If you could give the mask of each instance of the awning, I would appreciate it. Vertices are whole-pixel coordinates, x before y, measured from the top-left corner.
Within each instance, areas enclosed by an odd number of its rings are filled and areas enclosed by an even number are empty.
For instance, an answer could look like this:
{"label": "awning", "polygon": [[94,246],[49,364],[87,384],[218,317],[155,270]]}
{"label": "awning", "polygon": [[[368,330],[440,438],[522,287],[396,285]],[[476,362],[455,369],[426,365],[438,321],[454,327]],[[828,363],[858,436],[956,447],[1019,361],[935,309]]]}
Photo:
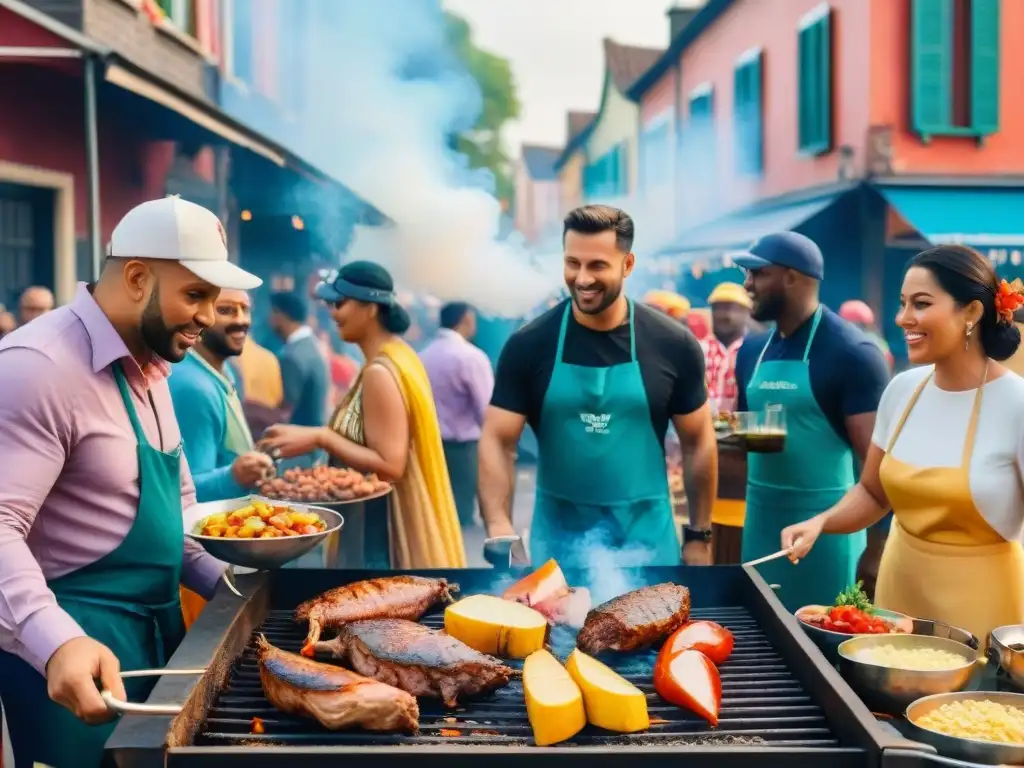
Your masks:
{"label": "awning", "polygon": [[920,187],[878,186],[879,190],[894,209],[926,239],[934,244],[962,244],[974,247],[997,246],[1024,246],[1024,188],[981,187]]}
{"label": "awning", "polygon": [[783,206],[777,206],[761,211],[754,210],[748,213],[737,213],[694,228],[661,253],[676,254],[701,251],[731,251],[745,249],[763,236],[771,233],[796,229],[831,205],[841,193],[837,193]]}
{"label": "awning", "polygon": [[285,155],[246,132],[232,126],[227,121],[216,116],[165,88],[117,64],[111,63],[106,68],[105,77],[106,81],[174,111],[196,124],[232,143],[245,148],[268,159],[279,166],[286,166]]}

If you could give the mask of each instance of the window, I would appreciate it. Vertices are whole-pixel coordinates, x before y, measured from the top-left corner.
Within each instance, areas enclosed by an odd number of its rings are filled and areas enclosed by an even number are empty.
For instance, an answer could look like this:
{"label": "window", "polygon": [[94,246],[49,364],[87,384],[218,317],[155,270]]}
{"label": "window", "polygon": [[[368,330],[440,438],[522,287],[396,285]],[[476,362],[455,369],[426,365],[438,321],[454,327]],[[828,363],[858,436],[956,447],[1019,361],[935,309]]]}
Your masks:
{"label": "window", "polygon": [[231,0],[223,5],[225,17],[225,60],[228,64],[228,73],[249,85],[253,85],[255,70],[254,47],[254,24],[252,4],[251,0]]}
{"label": "window", "polygon": [[1000,0],[913,0],[911,32],[911,89],[913,130],[926,139],[932,135],[958,135],[983,136],[997,132],[999,119],[999,16]]}
{"label": "window", "polygon": [[688,101],[688,119],[680,137],[682,158],[678,169],[688,177],[707,181],[715,177],[717,152],[717,141],[714,116],[715,102],[713,85],[709,83],[697,87],[690,93]]}
{"label": "window", "polygon": [[171,23],[180,30],[193,37],[197,37],[195,0],[157,0],[159,6]]}
{"label": "window", "polygon": [[801,152],[816,155],[827,153],[832,147],[832,76],[831,55],[832,51],[831,8],[826,3],[811,12],[801,20],[798,36],[798,147]]}
{"label": "window", "polygon": [[642,134],[640,141],[640,147],[643,185],[645,189],[649,189],[670,183],[672,178],[673,159],[672,154],[672,122],[670,118],[665,117]]}
{"label": "window", "polygon": [[759,48],[744,55],[738,61],[734,74],[734,152],[737,173],[759,175],[763,170],[763,109],[762,90],[763,54]]}
{"label": "window", "polygon": [[614,147],[584,169],[583,181],[585,197],[589,200],[614,198],[626,194],[628,190],[628,154],[623,142]]}

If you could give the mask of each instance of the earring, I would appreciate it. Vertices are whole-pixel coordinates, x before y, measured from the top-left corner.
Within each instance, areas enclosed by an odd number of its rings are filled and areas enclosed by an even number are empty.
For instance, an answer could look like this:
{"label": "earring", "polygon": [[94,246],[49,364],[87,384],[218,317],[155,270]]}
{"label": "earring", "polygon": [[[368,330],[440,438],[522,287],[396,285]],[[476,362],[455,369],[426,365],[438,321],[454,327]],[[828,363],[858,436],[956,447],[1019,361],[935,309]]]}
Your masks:
{"label": "earring", "polygon": [[966,327],[965,342],[965,351],[968,350],[971,336],[973,331],[973,323],[968,322]]}

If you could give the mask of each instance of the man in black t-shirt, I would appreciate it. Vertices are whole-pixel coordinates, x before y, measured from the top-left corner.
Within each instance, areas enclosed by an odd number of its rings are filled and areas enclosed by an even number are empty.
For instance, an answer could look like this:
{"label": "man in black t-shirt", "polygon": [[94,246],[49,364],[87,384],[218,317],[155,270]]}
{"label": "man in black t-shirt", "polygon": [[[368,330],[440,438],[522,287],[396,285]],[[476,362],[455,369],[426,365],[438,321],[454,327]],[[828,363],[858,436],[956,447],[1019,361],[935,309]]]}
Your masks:
{"label": "man in black t-shirt", "polygon": [[513,334],[504,347],[497,366],[495,389],[479,443],[481,509],[490,537],[513,535],[509,511],[512,490],[515,447],[527,423],[538,437],[538,488],[530,541],[532,561],[538,565],[552,556],[566,567],[677,564],[681,557],[665,470],[664,440],[670,419],[692,459],[687,463],[687,488],[692,526],[685,531],[682,556],[691,564],[710,564],[710,509],[716,495],[717,449],[704,383],[704,358],[698,342],[684,326],[648,307],[625,300],[622,284],[633,268],[633,222],[625,212],[607,206],[587,206],[570,212],[564,224],[564,273],[571,297]]}

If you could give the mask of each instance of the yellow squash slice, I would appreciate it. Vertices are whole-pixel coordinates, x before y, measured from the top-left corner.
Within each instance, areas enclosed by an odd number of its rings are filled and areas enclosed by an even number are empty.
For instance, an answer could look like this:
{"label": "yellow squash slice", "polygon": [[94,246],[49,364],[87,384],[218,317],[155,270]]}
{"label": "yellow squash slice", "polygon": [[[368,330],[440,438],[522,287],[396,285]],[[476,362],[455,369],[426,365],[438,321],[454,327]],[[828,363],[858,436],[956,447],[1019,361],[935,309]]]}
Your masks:
{"label": "yellow squash slice", "polygon": [[538,650],[526,658],[523,668],[523,684],[527,711],[536,744],[540,746],[555,744],[571,738],[584,728],[587,721],[582,695],[579,687],[559,661],[547,650]]}
{"label": "yellow squash slice", "polygon": [[543,648],[548,628],[547,620],[542,614],[524,605],[489,595],[475,595],[463,599],[448,607],[445,612],[445,631],[449,634],[477,651],[506,658],[525,658],[535,651]]}
{"label": "yellow squash slice", "polygon": [[611,731],[630,733],[649,729],[650,723],[645,694],[606,665],[574,648],[568,659],[566,669],[581,690],[588,721],[592,724]]}

